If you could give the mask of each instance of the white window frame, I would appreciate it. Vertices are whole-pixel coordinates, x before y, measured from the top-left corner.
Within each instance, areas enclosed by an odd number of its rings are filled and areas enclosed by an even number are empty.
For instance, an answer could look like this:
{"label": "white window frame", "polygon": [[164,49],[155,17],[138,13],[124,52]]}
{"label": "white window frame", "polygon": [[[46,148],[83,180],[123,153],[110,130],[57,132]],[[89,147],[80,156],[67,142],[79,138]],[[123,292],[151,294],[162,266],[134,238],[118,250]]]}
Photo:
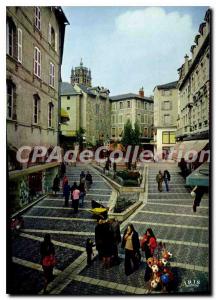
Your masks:
{"label": "white window frame", "polygon": [[18,60],[21,64],[22,62],[22,29],[18,28],[18,35],[17,42],[18,56]]}
{"label": "white window frame", "polygon": [[58,49],[58,34],[59,33],[55,32],[55,49],[56,53]]}
{"label": "white window frame", "polygon": [[41,28],[41,11],[40,7],[35,7],[35,26],[40,32]]}
{"label": "white window frame", "polygon": [[[39,121],[39,98],[38,98],[34,96],[33,99],[33,123],[34,125],[38,125]],[[35,115],[36,117],[36,123],[35,120]],[[35,109],[36,107],[36,111]]]}
{"label": "white window frame", "polygon": [[48,128],[52,128],[53,126],[53,105],[51,101],[48,105]]}
{"label": "white window frame", "polygon": [[35,47],[34,50],[34,73],[37,77],[41,78],[41,52],[39,48],[37,47]]}
{"label": "white window frame", "polygon": [[[14,88],[12,84],[7,84],[7,117],[8,119],[12,119],[13,117],[14,107],[13,109],[14,103]],[[11,115],[8,114],[9,103],[8,99],[9,101],[9,95],[10,95],[11,99],[10,108],[11,106]],[[11,94],[9,94],[8,93],[8,89],[9,85],[11,89]]]}
{"label": "white window frame", "polygon": [[49,72],[50,72],[49,75],[49,85],[52,87],[56,86],[55,85],[55,65],[51,62],[50,61],[50,65]]}

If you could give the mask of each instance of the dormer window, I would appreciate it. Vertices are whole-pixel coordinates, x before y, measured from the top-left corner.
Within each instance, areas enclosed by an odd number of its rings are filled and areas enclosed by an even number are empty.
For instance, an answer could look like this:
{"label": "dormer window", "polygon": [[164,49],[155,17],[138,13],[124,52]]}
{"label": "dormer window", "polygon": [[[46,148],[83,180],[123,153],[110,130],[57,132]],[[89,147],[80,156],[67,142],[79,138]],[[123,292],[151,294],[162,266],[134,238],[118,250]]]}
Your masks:
{"label": "dormer window", "polygon": [[49,22],[48,37],[48,41],[52,48],[53,47],[55,50],[56,52],[57,50],[57,34],[54,29],[52,25]]}

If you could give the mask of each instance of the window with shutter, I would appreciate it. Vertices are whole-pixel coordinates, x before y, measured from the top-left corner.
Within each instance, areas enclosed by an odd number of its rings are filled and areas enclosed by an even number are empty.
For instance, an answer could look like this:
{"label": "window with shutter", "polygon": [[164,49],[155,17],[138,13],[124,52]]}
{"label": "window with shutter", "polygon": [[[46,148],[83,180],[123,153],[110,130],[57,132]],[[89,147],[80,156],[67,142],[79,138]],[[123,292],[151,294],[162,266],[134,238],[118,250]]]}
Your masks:
{"label": "window with shutter", "polygon": [[18,60],[21,64],[22,62],[22,31],[19,27],[18,29]]}
{"label": "window with shutter", "polygon": [[41,76],[41,54],[40,50],[36,47],[34,49],[34,74],[38,77],[40,78]]}

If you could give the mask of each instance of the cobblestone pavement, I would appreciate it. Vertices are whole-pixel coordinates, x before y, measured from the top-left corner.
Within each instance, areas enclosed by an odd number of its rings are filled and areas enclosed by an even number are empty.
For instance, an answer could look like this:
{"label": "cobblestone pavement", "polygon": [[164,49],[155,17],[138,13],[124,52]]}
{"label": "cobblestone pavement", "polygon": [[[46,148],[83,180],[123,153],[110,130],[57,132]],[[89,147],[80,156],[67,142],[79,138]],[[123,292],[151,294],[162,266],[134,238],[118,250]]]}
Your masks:
{"label": "cobblestone pavement", "polygon": [[[107,206],[112,192],[111,188],[100,175],[90,167],[78,165],[76,167],[68,168],[67,173],[70,183],[78,181],[81,170],[90,170],[93,175],[93,184],[86,197],[83,207],[75,216],[71,207],[64,208],[64,200],[61,193],[56,197],[52,196],[46,197],[24,213],[25,228],[21,235],[12,239],[12,256],[13,260],[10,281],[12,294],[36,294],[41,293],[43,283],[42,270],[40,264],[39,247],[45,233],[50,233],[55,246],[57,262],[54,273],[55,278],[49,286],[49,294],[74,295],[123,295],[144,294],[148,292],[144,279],[145,264],[144,260],[138,270],[129,276],[124,275],[124,254],[120,249],[121,264],[110,269],[104,269],[101,263],[96,257],[91,267],[86,268],[85,242],[88,236],[94,238],[95,221],[90,212],[91,200],[96,200]],[[170,163],[168,167],[171,174],[170,192],[157,193],[155,177],[158,170],[166,167],[158,164],[149,164],[148,185],[148,194],[147,201],[127,220],[133,223],[140,236],[145,232],[146,228],[151,227],[158,238],[165,242],[169,251],[173,253],[173,258],[171,264],[176,279],[175,292],[188,292],[195,293],[208,291],[208,200],[206,196],[196,214],[192,213],[192,199],[188,191],[184,186],[184,181],[178,173],[178,168]],[[186,286],[186,280],[200,280],[198,287]],[[121,225],[122,232],[127,224],[127,221]]]}

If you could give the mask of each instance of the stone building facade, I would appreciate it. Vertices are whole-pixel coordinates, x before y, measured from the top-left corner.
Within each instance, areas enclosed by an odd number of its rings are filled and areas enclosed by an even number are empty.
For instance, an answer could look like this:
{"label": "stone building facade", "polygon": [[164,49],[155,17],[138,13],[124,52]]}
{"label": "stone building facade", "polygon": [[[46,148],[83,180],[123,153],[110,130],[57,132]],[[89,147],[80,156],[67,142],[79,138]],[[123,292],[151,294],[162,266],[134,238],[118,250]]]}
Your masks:
{"label": "stone building facade", "polygon": [[58,134],[59,98],[59,83],[61,76],[61,67],[63,51],[65,27],[68,22],[61,8],[62,7],[17,7],[7,7],[6,14],[6,30],[7,47],[6,58],[7,112],[7,146],[8,166],[10,173],[10,178],[14,178],[13,173],[16,168],[21,168],[32,167],[26,172],[19,172],[23,176],[15,178],[18,188],[19,184],[18,181],[26,183],[21,186],[27,186],[27,190],[30,191],[29,182],[38,181],[38,192],[42,193],[45,188],[42,184],[47,181],[43,179],[46,168],[50,167],[48,163],[40,172],[34,181],[30,178],[36,169],[27,163],[23,164],[16,163],[16,150],[25,145],[32,147],[39,145],[44,145],[51,148],[57,145]]}
{"label": "stone building facade", "polygon": [[129,119],[134,127],[136,121],[139,123],[141,135],[141,139],[143,143],[148,142],[153,138],[153,123],[154,125],[153,116],[153,99],[148,97],[144,96],[144,91],[142,87],[137,95],[132,93],[114,96],[110,97],[111,106],[110,139],[116,141],[120,141],[122,137],[124,126],[128,119]]}
{"label": "stone building facade", "polygon": [[178,96],[177,81],[172,82],[162,85],[157,85],[154,89],[154,148],[155,152],[161,153],[163,152],[165,153],[161,156],[165,156],[173,149],[176,142],[176,131],[177,127],[176,122],[177,122],[178,106]]}
{"label": "stone building facade", "polygon": [[177,125],[177,138],[180,142],[181,140],[202,139],[209,139],[209,123],[210,117],[209,113],[210,81],[210,10],[207,10],[205,17],[204,22],[200,24],[199,30],[199,34],[196,35],[194,42],[195,44],[191,46],[191,59],[186,54],[184,64],[179,69],[179,80],[178,84],[179,92],[179,107]]}
{"label": "stone building facade", "polygon": [[85,134],[83,136],[83,141],[86,146],[95,146],[98,144],[104,144],[109,140],[110,126],[110,115],[109,90],[103,87],[91,87],[91,77],[90,70],[83,66],[82,60],[80,66],[76,67],[74,72],[72,68],[71,75],[71,84],[65,82],[61,83],[61,107],[69,113],[70,120],[66,124],[61,126],[62,135],[65,136],[64,140],[66,141],[69,137],[71,142],[75,136],[77,131],[81,128],[85,129]]}

